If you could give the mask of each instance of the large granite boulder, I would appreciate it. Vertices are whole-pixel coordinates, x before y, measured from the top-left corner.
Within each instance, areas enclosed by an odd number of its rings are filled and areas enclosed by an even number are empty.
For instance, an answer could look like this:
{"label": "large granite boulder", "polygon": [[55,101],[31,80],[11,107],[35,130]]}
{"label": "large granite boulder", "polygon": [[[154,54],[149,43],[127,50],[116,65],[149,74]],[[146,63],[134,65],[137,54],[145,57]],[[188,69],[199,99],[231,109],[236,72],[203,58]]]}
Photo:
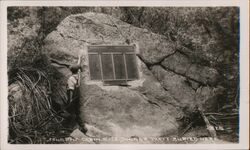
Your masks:
{"label": "large granite boulder", "polygon": [[[81,118],[90,126],[96,129],[101,134],[89,135],[92,136],[106,136],[129,137],[133,136],[146,137],[152,137],[176,135],[178,127],[175,118],[178,114],[179,108],[189,104],[200,104],[204,101],[195,99],[197,91],[201,98],[209,99],[208,93],[201,97],[204,90],[197,90],[208,84],[216,84],[218,74],[216,70],[195,64],[186,57],[176,51],[176,47],[175,43],[171,42],[164,36],[153,33],[145,29],[138,28],[105,14],[91,13],[80,14],[72,15],[63,20],[58,26],[56,30],[50,33],[45,40],[45,49],[50,57],[64,63],[69,63],[73,64],[77,62],[80,55],[82,62],[82,66],[86,66],[82,72],[81,85],[81,100],[80,98]],[[137,58],[140,77],[138,80],[131,82],[129,87],[113,86],[105,86],[100,82],[93,82],[89,80],[88,58],[86,45],[129,45],[135,44],[139,51],[140,58]],[[60,64],[54,64],[63,75],[67,78],[70,74],[66,67],[60,66]],[[149,63],[152,67],[147,67]]]}

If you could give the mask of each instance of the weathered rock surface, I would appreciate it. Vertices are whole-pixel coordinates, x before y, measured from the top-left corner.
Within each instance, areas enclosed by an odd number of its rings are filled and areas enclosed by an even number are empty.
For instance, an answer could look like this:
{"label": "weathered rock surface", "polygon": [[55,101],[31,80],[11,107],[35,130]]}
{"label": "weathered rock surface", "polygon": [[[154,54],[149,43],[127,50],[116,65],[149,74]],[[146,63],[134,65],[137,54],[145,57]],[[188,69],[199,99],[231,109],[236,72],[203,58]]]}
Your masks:
{"label": "weathered rock surface", "polygon": [[[108,136],[129,137],[134,136],[145,137],[175,135],[178,127],[175,118],[178,113],[178,108],[188,104],[201,104],[211,98],[209,95],[213,88],[208,86],[203,89],[203,86],[209,84],[216,84],[218,75],[217,71],[211,68],[195,64],[187,57],[177,52],[174,43],[169,41],[166,37],[150,32],[145,29],[137,28],[105,14],[89,13],[69,16],[60,23],[56,30],[49,34],[45,41],[45,49],[51,57],[66,63],[76,63],[80,53],[82,56],[82,65],[87,66],[82,73],[83,77],[81,81],[81,118],[86,121],[90,126],[100,133],[90,133],[97,137]],[[139,46],[140,54],[142,61],[138,60],[140,63],[139,69],[142,74],[139,81],[135,85],[130,87],[108,86],[103,86],[102,83],[94,84],[88,83],[88,66],[86,45],[120,45],[128,45],[131,43],[135,43]],[[63,75],[68,76],[67,69],[56,66]],[[147,68],[144,61],[152,65],[151,68]]]}
{"label": "weathered rock surface", "polygon": [[226,88],[220,87],[222,86],[214,87],[204,86],[206,87],[199,87],[196,92],[196,99],[200,101],[202,108],[208,112],[216,112],[218,108],[217,109],[218,103],[219,103],[221,99],[218,97],[222,95],[225,89]]}
{"label": "weathered rock surface", "polygon": [[86,101],[83,103],[82,110],[83,110],[81,115],[85,118],[86,122],[93,125],[97,128],[107,133],[111,136],[121,137],[129,137],[133,136],[148,137],[152,137],[161,136],[165,132],[170,133],[176,131],[177,125],[175,121],[175,115],[172,115],[173,111],[171,111],[165,107],[161,108],[161,105],[154,104],[150,103],[148,98],[137,91],[124,87],[117,87],[117,89],[112,89],[106,90],[101,88],[96,85],[86,85],[83,90],[85,94],[84,96]]}
{"label": "weathered rock surface", "polygon": [[48,35],[46,39],[46,48],[52,57],[65,60],[72,63],[72,60],[76,60],[80,50],[81,50],[86,43],[95,45],[100,44],[123,44],[133,43],[137,43],[140,47],[142,56],[151,62],[157,62],[161,58],[166,55],[171,54],[174,50],[175,45],[169,42],[165,37],[151,32],[145,29],[138,28],[105,14],[89,13],[84,13],[86,14],[72,15],[63,20],[57,28],[57,30]]}
{"label": "weathered rock surface", "polygon": [[155,77],[160,81],[162,86],[174,97],[174,99],[178,101],[182,106],[195,104],[203,108],[201,109],[204,110],[214,112],[217,108],[217,104],[219,100],[218,97],[222,94],[225,89],[224,88],[220,86],[216,87],[206,86],[200,86],[198,82],[192,81],[187,77],[179,75],[167,70],[160,66],[157,66],[153,67],[152,71]]}
{"label": "weathered rock surface", "polygon": [[198,65],[192,62],[193,60],[188,59],[188,57],[178,52],[164,60],[162,64],[165,67],[181,75],[186,76],[186,77],[206,85],[206,84],[215,85],[218,80],[219,75],[217,71],[215,69],[204,66]]}
{"label": "weathered rock surface", "polygon": [[156,77],[161,83],[162,86],[181,104],[190,104],[190,102],[193,102],[195,96],[195,92],[192,88],[188,83],[187,78],[184,77],[174,73],[170,71],[164,70],[162,67],[158,66],[154,66],[152,70],[153,73]]}

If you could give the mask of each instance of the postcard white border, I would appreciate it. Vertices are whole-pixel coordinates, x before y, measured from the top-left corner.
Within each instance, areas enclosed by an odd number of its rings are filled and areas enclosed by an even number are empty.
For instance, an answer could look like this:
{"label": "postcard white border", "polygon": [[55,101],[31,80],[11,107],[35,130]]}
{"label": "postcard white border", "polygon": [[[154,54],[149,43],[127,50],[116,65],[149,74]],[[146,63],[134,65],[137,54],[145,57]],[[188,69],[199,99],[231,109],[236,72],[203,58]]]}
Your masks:
{"label": "postcard white border", "polygon": [[[0,73],[0,85],[1,90],[0,94],[1,98],[1,147],[4,150],[15,149],[27,149],[31,150],[36,149],[40,150],[49,149],[123,149],[248,149],[249,143],[249,9],[248,0],[140,0],[136,1],[130,0],[91,0],[77,1],[73,0],[63,1],[56,0],[52,1],[26,1],[28,0],[18,1],[1,1],[0,16],[1,28],[0,58],[1,62]],[[140,145],[138,144],[100,144],[96,145],[80,144],[45,144],[35,145],[37,144],[29,145],[15,145],[7,143],[8,128],[7,124],[8,120],[8,114],[7,93],[8,95],[7,82],[7,6],[142,6],[159,7],[168,6],[199,7],[197,6],[205,7],[236,6],[240,7],[240,131],[239,129],[240,137],[239,144],[145,144]]]}

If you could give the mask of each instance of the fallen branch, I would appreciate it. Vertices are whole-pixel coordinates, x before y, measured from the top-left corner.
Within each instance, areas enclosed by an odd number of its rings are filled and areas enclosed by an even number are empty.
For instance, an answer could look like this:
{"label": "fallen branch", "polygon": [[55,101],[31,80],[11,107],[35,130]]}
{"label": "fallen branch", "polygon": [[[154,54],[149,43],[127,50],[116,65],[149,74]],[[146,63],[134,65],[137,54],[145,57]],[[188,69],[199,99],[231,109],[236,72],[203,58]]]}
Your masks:
{"label": "fallen branch", "polygon": [[228,117],[224,117],[218,118],[221,120],[236,119],[238,116],[230,116]]}
{"label": "fallen branch", "polygon": [[203,114],[207,116],[208,115],[214,115],[223,116],[227,116],[240,115],[237,113],[205,113]]}
{"label": "fallen branch", "polygon": [[178,135],[178,137],[181,137],[192,127],[194,122],[191,122],[184,130],[181,134]]}
{"label": "fallen branch", "polygon": [[201,115],[203,118],[206,124],[207,129],[212,137],[215,138],[217,137],[216,132],[213,126],[212,126],[207,118],[201,110],[199,110],[201,114]]}

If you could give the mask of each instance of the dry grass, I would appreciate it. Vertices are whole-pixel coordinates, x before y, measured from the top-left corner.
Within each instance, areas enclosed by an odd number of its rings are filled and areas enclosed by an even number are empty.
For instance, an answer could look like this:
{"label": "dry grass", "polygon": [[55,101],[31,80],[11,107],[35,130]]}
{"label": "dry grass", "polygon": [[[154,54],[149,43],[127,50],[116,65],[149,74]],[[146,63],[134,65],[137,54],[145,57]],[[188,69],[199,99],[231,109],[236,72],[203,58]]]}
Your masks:
{"label": "dry grass", "polygon": [[17,68],[11,76],[12,81],[10,82],[17,84],[19,87],[19,92],[21,92],[21,96],[18,99],[11,95],[8,96],[9,104],[9,143],[46,143],[47,137],[50,137],[58,130],[54,128],[59,128],[63,118],[57,115],[57,113],[53,110],[52,106],[52,102],[50,97],[51,91],[51,85],[46,73],[34,68]]}

